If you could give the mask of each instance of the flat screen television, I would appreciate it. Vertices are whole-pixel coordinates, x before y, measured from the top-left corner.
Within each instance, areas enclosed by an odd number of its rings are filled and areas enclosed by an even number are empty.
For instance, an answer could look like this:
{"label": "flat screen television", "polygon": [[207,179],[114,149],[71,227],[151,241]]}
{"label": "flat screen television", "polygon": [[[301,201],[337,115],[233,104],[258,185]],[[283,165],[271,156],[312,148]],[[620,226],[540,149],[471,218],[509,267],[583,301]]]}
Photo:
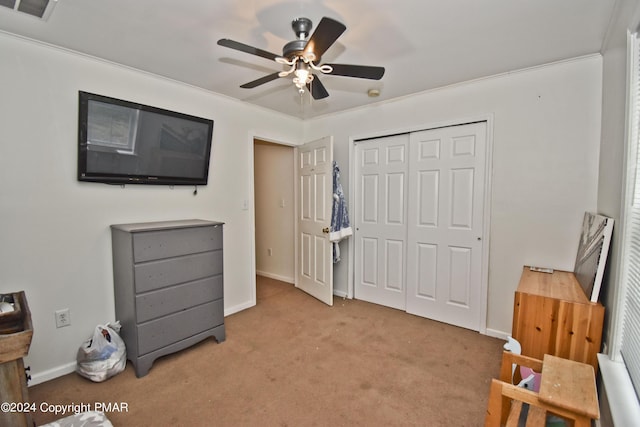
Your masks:
{"label": "flat screen television", "polygon": [[78,180],[114,184],[198,185],[207,185],[214,122],[212,120],[95,94],[79,91],[78,160]]}

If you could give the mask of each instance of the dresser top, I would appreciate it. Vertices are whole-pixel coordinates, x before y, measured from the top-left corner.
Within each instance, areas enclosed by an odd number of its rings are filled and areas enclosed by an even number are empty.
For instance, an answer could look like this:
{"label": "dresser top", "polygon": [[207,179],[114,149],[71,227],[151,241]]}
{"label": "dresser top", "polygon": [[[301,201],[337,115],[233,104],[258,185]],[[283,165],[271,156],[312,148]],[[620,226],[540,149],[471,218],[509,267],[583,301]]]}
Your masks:
{"label": "dresser top", "polygon": [[585,295],[573,272],[561,271],[555,270],[551,273],[532,271],[529,266],[524,266],[523,270],[517,291],[519,292],[543,296],[568,301],[580,303],[591,303]]}
{"label": "dresser top", "polygon": [[153,222],[123,224],[117,224],[111,225],[111,228],[127,232],[137,232],[154,231],[179,228],[184,228],[208,226],[224,225],[220,222],[196,219],[188,219],[186,220],[163,221]]}

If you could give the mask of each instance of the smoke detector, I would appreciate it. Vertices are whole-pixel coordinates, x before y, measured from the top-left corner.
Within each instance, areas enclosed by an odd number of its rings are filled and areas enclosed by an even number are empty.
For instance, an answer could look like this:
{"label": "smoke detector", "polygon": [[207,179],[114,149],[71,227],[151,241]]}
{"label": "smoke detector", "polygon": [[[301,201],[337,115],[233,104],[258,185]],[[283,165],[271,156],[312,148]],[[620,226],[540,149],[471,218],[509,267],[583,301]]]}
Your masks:
{"label": "smoke detector", "polygon": [[14,10],[15,11],[28,14],[44,20],[48,19],[57,3],[57,0],[0,0],[0,5]]}

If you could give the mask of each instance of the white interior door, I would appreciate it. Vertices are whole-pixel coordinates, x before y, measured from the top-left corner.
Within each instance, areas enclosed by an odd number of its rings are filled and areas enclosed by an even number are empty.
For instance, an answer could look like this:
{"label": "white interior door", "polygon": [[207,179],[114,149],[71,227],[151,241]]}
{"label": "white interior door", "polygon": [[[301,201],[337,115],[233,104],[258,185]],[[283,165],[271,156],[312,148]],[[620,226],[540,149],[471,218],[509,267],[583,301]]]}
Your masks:
{"label": "white interior door", "polygon": [[357,173],[356,190],[357,197],[355,243],[357,247],[355,261],[355,296],[359,299],[399,309],[405,310],[405,268],[407,225],[406,219],[406,205],[409,138],[408,134],[404,134],[367,141],[357,145],[356,150]]}
{"label": "white interior door", "polygon": [[368,140],[356,144],[356,179],[354,289],[356,298],[404,310],[410,313],[475,330],[481,327],[480,317],[486,306],[486,297],[483,293],[483,247],[486,141],[486,121]]}
{"label": "white interior door", "polygon": [[407,312],[451,324],[475,330],[480,328],[482,273],[482,250],[485,178],[486,122],[435,129],[411,134],[411,148],[408,222],[410,231],[408,235]]}
{"label": "white interior door", "polygon": [[296,149],[296,193],[297,198],[296,251],[296,286],[316,298],[329,305],[333,305],[333,269],[332,246],[329,240],[329,233],[331,222],[331,213],[333,197],[332,179],[333,145],[332,137],[326,137],[301,146]]}

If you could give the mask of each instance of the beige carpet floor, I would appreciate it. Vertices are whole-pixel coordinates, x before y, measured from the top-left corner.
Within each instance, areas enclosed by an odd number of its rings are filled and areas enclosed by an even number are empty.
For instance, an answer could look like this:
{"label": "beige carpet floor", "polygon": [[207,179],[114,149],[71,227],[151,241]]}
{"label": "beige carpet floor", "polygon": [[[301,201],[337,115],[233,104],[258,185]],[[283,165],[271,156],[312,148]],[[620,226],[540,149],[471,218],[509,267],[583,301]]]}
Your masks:
{"label": "beige carpet floor", "polygon": [[[269,279],[258,278],[258,305],[225,318],[227,340],[220,344],[210,338],[188,349],[157,360],[147,376],[137,379],[130,363],[124,372],[102,383],[93,383],[73,373],[29,388],[30,399],[37,404],[126,403],[127,411],[106,414],[115,426],[477,426],[483,425],[491,378],[498,375],[503,341],[363,301],[335,298],[333,307],[327,306],[288,284]],[[36,412],[35,419],[37,425],[57,419],[55,415]]]}

